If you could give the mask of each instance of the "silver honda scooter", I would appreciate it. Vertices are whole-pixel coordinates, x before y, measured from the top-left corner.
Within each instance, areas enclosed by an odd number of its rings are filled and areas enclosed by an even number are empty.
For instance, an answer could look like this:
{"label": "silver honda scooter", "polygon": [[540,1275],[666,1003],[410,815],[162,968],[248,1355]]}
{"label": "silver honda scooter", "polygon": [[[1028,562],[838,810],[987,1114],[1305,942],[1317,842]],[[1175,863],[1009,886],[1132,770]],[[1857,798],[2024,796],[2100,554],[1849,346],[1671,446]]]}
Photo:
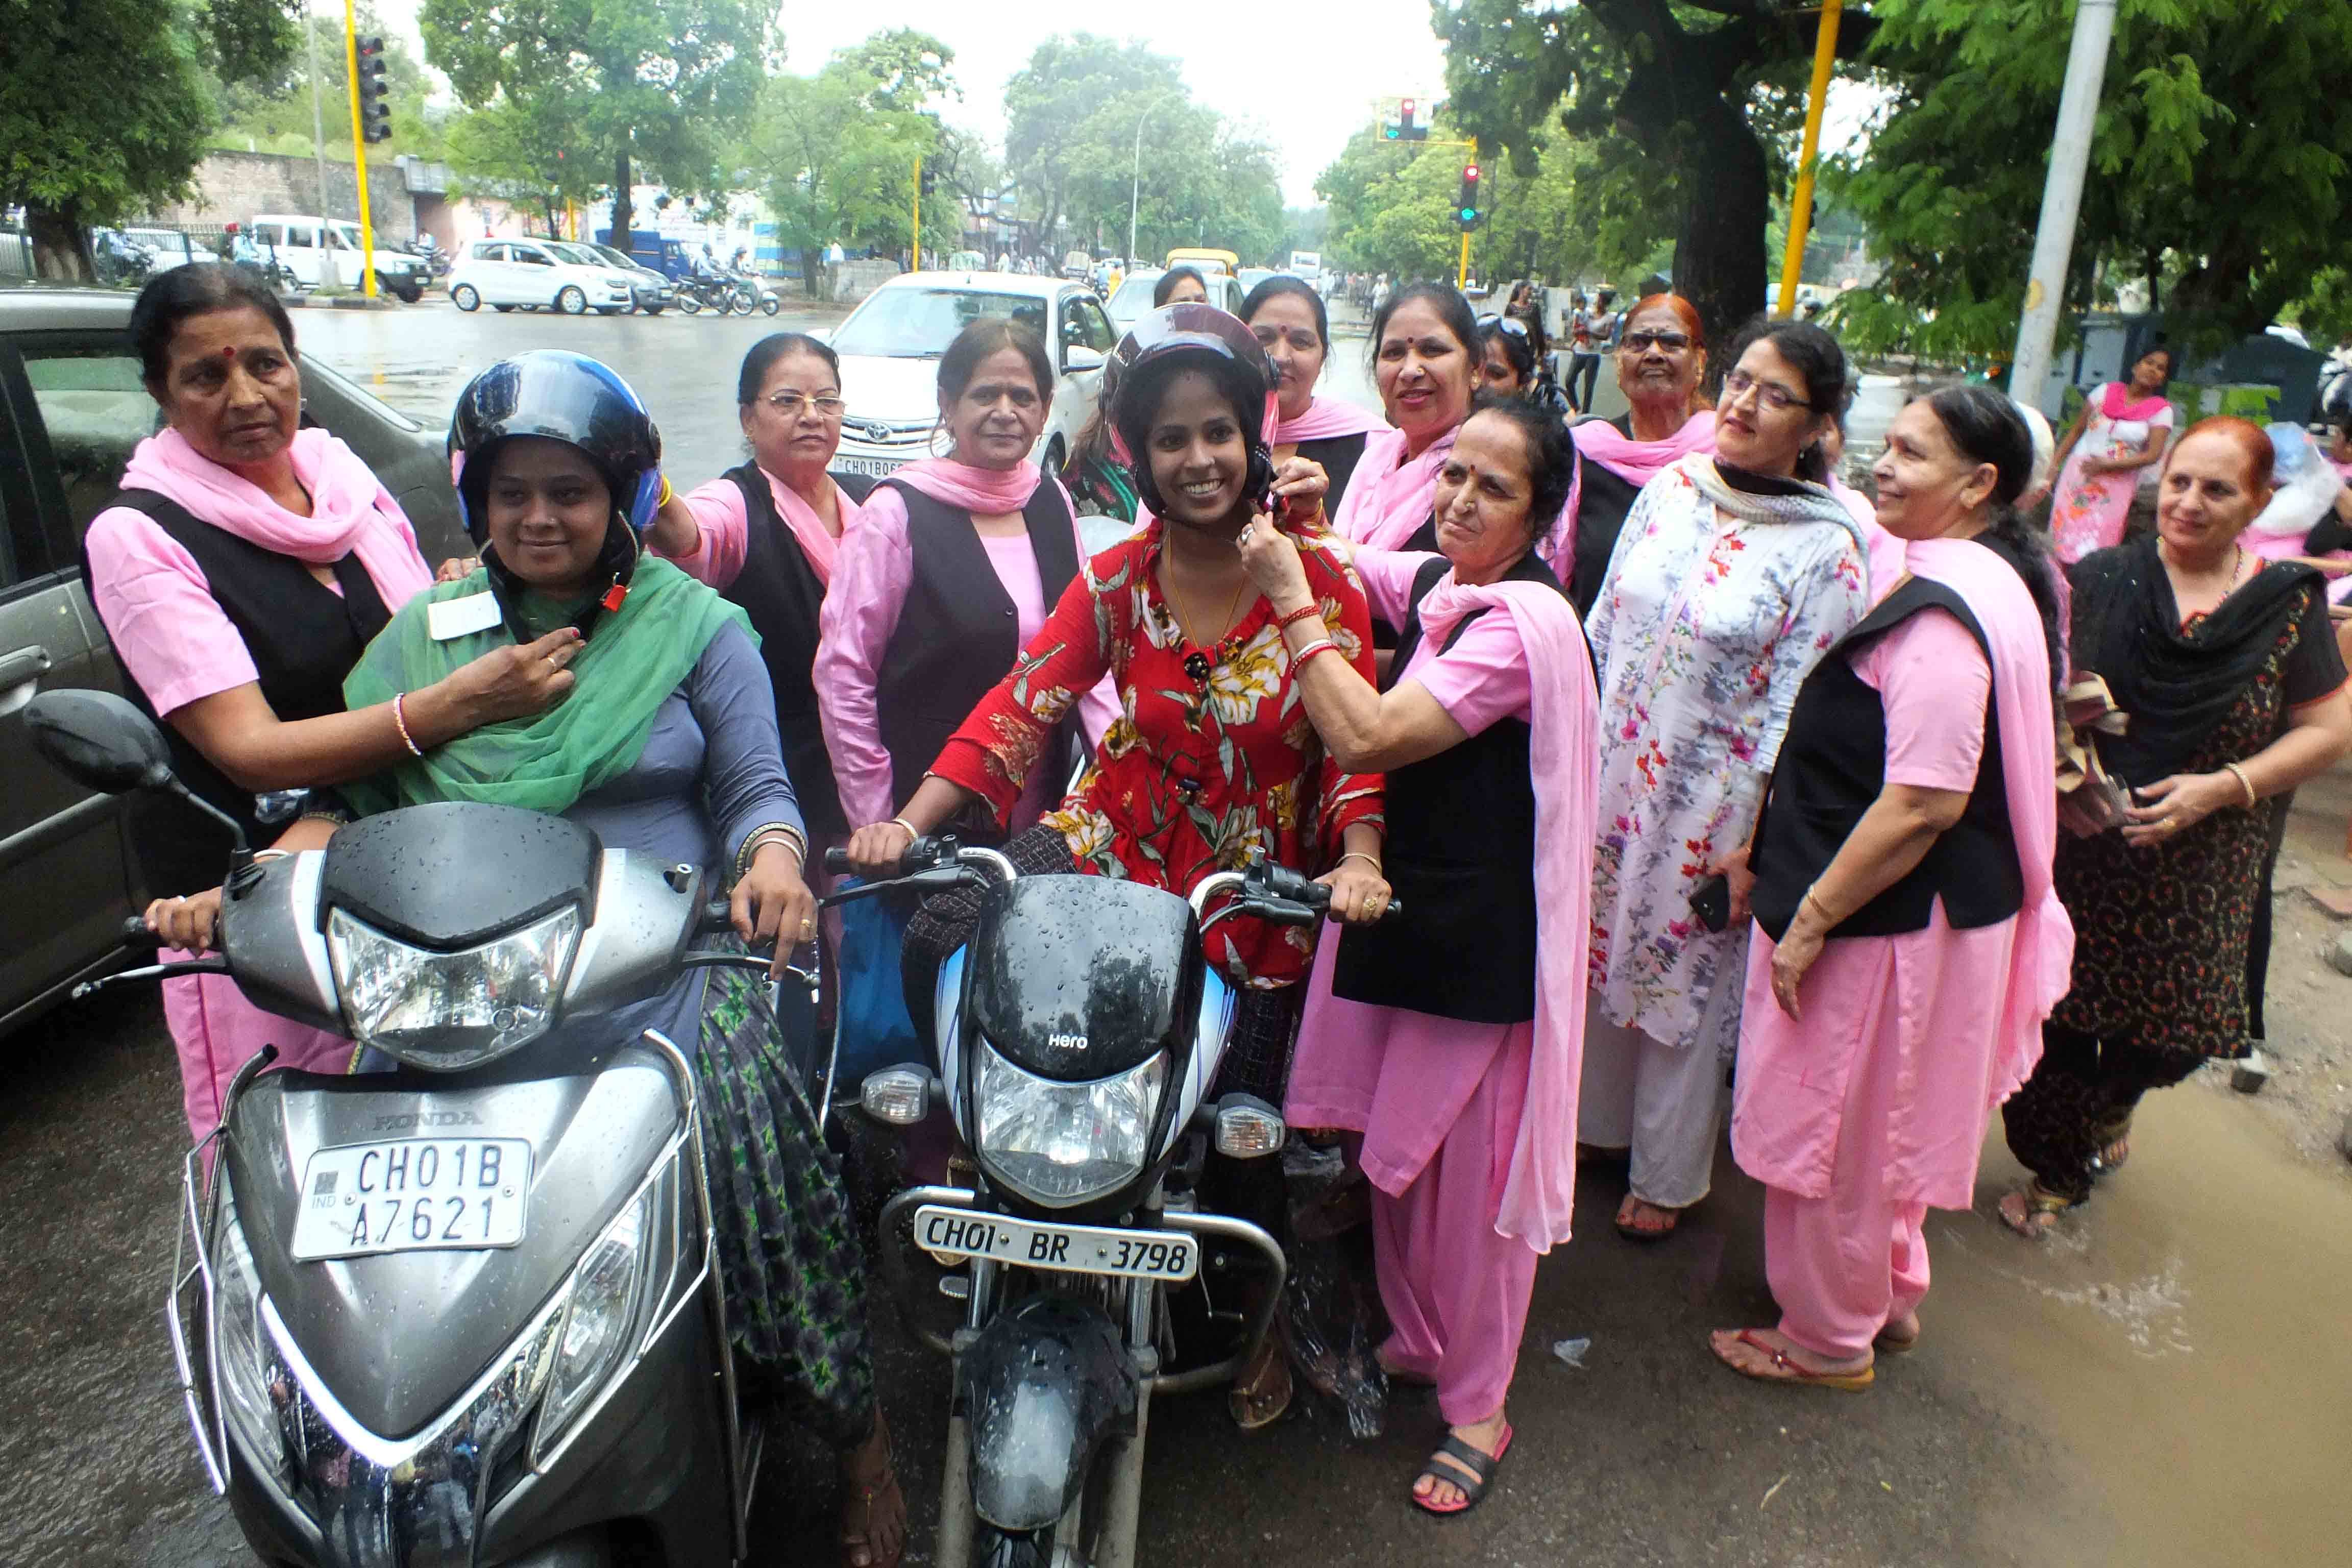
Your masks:
{"label": "silver honda scooter", "polygon": [[[133,969],[104,982],[224,973],[267,1012],[347,1035],[399,1065],[356,1078],[265,1071],[267,1050],[236,1075],[218,1131],[186,1156],[182,1237],[166,1316],[186,1405],[207,1474],[264,1562],[291,1568],[594,1568],[648,1561],[680,1568],[741,1563],[762,1432],[739,1398],[715,1258],[694,1071],[678,1047],[655,1031],[599,1058],[566,1046],[564,1023],[656,996],[686,964],[768,965],[763,959],[688,950],[693,936],[723,923],[698,868],[651,864],[561,818],[492,805],[445,804],[393,811],[340,830],[328,849],[257,863],[236,831],[215,956]],[[165,790],[210,811],[173,777],[165,742],[150,720],[107,693],[66,690],[35,698],[26,721],[42,754],[90,788]]]}

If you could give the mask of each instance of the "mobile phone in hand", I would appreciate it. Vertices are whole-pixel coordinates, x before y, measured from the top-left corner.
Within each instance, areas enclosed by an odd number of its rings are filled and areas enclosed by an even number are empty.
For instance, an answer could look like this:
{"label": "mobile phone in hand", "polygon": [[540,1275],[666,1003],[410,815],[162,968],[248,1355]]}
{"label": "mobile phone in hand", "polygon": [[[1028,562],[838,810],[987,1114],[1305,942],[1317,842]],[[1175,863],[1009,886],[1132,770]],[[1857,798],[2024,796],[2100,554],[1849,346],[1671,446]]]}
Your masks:
{"label": "mobile phone in hand", "polygon": [[1689,908],[1707,931],[1719,933],[1727,930],[1730,921],[1730,894],[1727,876],[1718,873],[1701,881],[1689,898]]}

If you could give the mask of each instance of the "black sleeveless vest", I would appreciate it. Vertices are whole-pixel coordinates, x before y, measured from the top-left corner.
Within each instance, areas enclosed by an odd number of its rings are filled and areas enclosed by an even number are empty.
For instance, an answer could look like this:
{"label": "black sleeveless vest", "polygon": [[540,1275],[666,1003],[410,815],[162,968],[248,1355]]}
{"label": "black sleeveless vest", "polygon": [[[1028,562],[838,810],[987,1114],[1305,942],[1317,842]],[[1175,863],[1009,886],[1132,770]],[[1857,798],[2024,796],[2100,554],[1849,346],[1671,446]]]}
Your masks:
{"label": "black sleeveless vest", "polygon": [[[1913,615],[1935,606],[1953,614],[1990,658],[1984,632],[1961,596],[1943,584],[1915,576],[1893,593],[1821,660],[1801,688],[1754,839],[1752,906],[1758,921],[1777,942],[1784,935],[1806,891],[1829,865],[1885,785],[1885,718],[1882,697],[1855,673],[1845,657]],[[1832,937],[1887,936],[1926,929],[1939,896],[1950,926],[1970,930],[1998,923],[2021,909],[2023,884],[2009,816],[1995,701],[1989,694],[1978,777],[1960,821],[1938,837],[1918,866],[1832,930]]]}
{"label": "black sleeveless vest", "polygon": [[[1511,1025],[1533,1020],[1536,995],[1537,902],[1535,880],[1536,805],[1530,775],[1531,729],[1518,720],[1504,720],[1436,756],[1390,772],[1386,776],[1384,872],[1404,911],[1370,927],[1343,927],[1334,973],[1333,994],[1346,999],[1475,1023]],[[1418,604],[1451,568],[1443,558],[1425,563],[1413,580],[1413,603],[1383,688],[1392,688],[1423,640]],[[1538,582],[1559,592],[1559,581],[1531,551],[1507,575],[1507,580]],[[1444,645],[1449,647],[1486,610],[1465,616]]]}
{"label": "black sleeveless vest", "polygon": [[1319,464],[1326,472],[1329,487],[1324,498],[1325,516],[1336,518],[1351,476],[1363,454],[1369,438],[1365,433],[1357,433],[1298,442],[1295,455]]}
{"label": "black sleeveless vest", "polygon": [[[722,476],[735,484],[744,500],[748,522],[746,552],[741,570],[722,595],[744,608],[758,637],[773,689],[785,765],[802,814],[812,834],[843,835],[847,829],[822,729],[813,676],[824,586],[774,506],[769,478],[749,460]],[[863,500],[849,478],[837,480],[852,501]]]}
{"label": "black sleeveless vest", "polygon": [[[260,690],[278,720],[289,722],[344,711],[342,683],[368,643],[390,620],[390,613],[356,554],[347,554],[332,565],[341,595],[319,582],[301,561],[261,547],[199,519],[159,492],[123,489],[108,504],[141,510],[196,561],[213,597],[245,643],[257,674]],[[219,826],[180,801],[143,792],[134,798],[130,819],[135,846],[151,893],[183,895],[220,884],[229,851]],[[257,848],[275,836],[255,817],[253,793],[240,789],[168,722],[158,722],[172,752],[174,770],[192,791],[239,821]],[[153,718],[156,710],[117,650],[128,697]],[[85,581],[89,578],[86,542],[82,561]]]}
{"label": "black sleeveless vest", "polygon": [[[905,500],[913,571],[905,600],[877,676],[876,697],[881,739],[892,759],[894,803],[902,806],[977,704],[1009,671],[1021,651],[1017,610],[998,578],[968,510],[941,502],[902,482],[885,479]],[[1023,511],[1048,614],[1079,570],[1074,523],[1058,485],[1041,481]],[[1056,744],[1041,755],[1037,767],[1063,766],[1064,749]]]}

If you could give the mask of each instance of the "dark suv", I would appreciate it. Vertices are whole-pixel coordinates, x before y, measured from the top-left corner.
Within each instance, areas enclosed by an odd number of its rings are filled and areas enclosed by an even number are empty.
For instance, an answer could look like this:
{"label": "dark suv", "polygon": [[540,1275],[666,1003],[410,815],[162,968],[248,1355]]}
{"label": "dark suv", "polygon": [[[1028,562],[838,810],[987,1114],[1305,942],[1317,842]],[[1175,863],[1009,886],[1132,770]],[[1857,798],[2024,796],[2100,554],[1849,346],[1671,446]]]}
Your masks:
{"label": "dark suv", "polygon": [[[132,298],[125,292],[36,288],[0,289],[0,1030],[22,1022],[79,979],[112,963],[120,921],[145,903],[143,879],[123,831],[121,801],[88,794],[37,758],[25,738],[21,712],[36,691],[65,686],[121,689],[121,678],[80,576],[79,537],[111,496],[132,448],[160,426],[160,412],[144,389],[127,329]],[[443,446],[421,426],[316,361],[303,360],[304,423],[326,426],[365,459],[408,514],[429,561],[454,554],[462,541]]]}

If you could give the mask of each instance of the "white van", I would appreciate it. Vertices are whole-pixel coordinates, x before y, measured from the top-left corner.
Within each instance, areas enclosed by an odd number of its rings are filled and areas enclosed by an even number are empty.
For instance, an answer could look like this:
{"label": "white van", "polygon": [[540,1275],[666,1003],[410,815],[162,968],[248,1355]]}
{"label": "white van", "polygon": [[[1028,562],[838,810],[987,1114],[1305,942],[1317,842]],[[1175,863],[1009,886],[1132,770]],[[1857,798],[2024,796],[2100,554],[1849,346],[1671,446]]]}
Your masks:
{"label": "white van", "polygon": [[[325,220],[310,216],[262,214],[251,218],[248,232],[266,258],[271,257],[286,265],[303,287],[315,289],[330,272],[347,289],[360,287],[363,254],[357,223],[342,220]],[[430,272],[421,258],[379,245],[373,252],[378,289],[412,303],[420,299]]]}

